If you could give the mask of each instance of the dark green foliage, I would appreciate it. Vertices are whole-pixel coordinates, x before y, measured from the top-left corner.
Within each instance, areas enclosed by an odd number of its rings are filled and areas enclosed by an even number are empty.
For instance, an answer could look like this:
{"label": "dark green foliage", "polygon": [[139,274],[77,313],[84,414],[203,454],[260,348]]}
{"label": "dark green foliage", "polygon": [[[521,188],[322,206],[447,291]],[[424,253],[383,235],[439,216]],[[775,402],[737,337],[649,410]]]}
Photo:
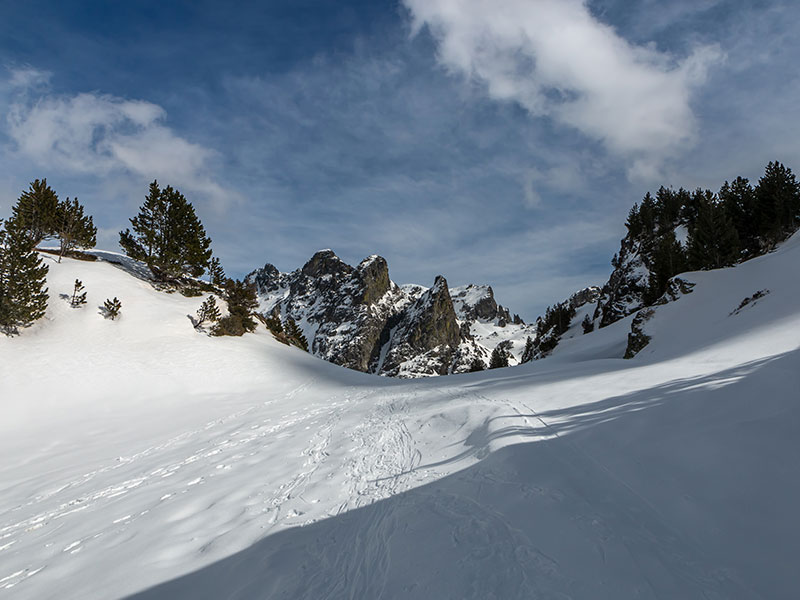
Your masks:
{"label": "dark green foliage", "polygon": [[212,257],[208,268],[211,284],[217,287],[223,286],[226,279],[225,273],[220,261],[217,257]]}
{"label": "dark green foliage", "polygon": [[84,290],[84,286],[80,280],[76,279],[74,285],[73,294],[70,301],[71,308],[78,308],[87,302],[86,297],[86,292],[82,290]]}
{"label": "dark green foliage", "polygon": [[240,336],[245,333],[255,331],[257,324],[252,315],[258,306],[257,291],[254,283],[239,280],[227,279],[223,287],[223,296],[228,305],[229,314],[218,321],[212,333],[219,336],[225,335]]}
{"label": "dark green foliage", "polygon": [[71,201],[68,197],[65,201],[58,203],[57,209],[54,221],[54,234],[60,239],[60,246],[59,263],[63,256],[76,247],[85,248],[95,247],[97,230],[93,223],[92,217],[84,214],[84,207],[80,205],[77,198]]}
{"label": "dark green foliage", "polygon": [[202,288],[196,285],[189,285],[185,286],[181,286],[178,291],[185,297],[198,297],[203,295],[204,291]]}
{"label": "dark green foliage", "polygon": [[800,187],[792,171],[779,162],[775,161],[769,163],[755,190],[757,201],[756,215],[760,234],[766,245],[771,246],[780,241],[795,230],[800,220]]}
{"label": "dark green foliage", "polygon": [[0,328],[8,335],[17,333],[19,327],[26,327],[44,315],[47,307],[48,291],[45,286],[48,269],[34,249],[30,231],[19,223],[15,217],[7,221],[0,231]]}
{"label": "dark green foliage", "polygon": [[541,338],[549,334],[553,333],[558,336],[564,333],[569,327],[571,320],[575,315],[576,309],[571,306],[569,302],[564,302],[547,308],[544,318],[540,317],[537,321],[537,339]]}
{"label": "dark green foliage", "polygon": [[738,234],[732,220],[728,216],[723,206],[715,201],[715,197],[706,197],[699,201],[697,217],[694,226],[690,232],[688,243],[688,255],[690,267],[694,269],[714,269],[732,265],[738,261],[740,255]]}
{"label": "dark green foliage", "polygon": [[683,190],[676,192],[663,186],[661,186],[656,195],[656,209],[655,207],[657,231],[660,234],[668,231],[672,231],[674,225],[679,219],[682,206],[682,194]]}
{"label": "dark green foliage", "polygon": [[303,350],[308,351],[308,342],[301,329],[290,316],[285,323],[284,330],[291,344],[292,344]]}
{"label": "dark green foliage", "polygon": [[584,334],[588,334],[594,330],[594,322],[592,318],[589,314],[586,314],[581,324]]}
{"label": "dark green foliage", "polygon": [[161,190],[154,180],[138,215],[130,220],[133,231],[127,229],[120,233],[120,245],[129,257],[146,262],[155,274],[165,279],[179,278],[187,274],[196,277],[202,274],[209,265],[211,257],[210,241],[190,202],[178,191],[169,186]]}
{"label": "dark green foliage", "polygon": [[275,336],[284,334],[284,330],[283,325],[281,321],[279,313],[274,313],[264,321],[267,327]]}
{"label": "dark green foliage", "polygon": [[738,233],[741,248],[746,257],[756,256],[760,251],[759,232],[756,212],[757,208],[756,192],[747,179],[738,177],[731,183],[725,182],[721,188],[718,195],[719,200]]}
{"label": "dark green foliage", "polygon": [[660,298],[666,290],[669,279],[675,275],[686,270],[687,259],[685,251],[675,237],[673,229],[669,229],[656,242],[651,254],[650,275],[647,288],[643,299],[646,304],[651,304]]}
{"label": "dark green foliage", "polygon": [[221,315],[219,308],[217,305],[215,296],[211,295],[202,303],[197,313],[197,326],[201,326],[206,321],[214,323],[220,319]]}
{"label": "dark green foliage", "polygon": [[509,357],[507,351],[499,346],[492,351],[489,364],[489,369],[492,369],[508,367],[508,359]]}
{"label": "dark green foliage", "polygon": [[520,362],[525,363],[529,362],[533,360],[535,355],[535,349],[536,347],[533,339],[529,335],[526,340],[525,347],[522,354]]}
{"label": "dark green foliage", "polygon": [[483,360],[478,357],[474,357],[470,363],[469,367],[468,372],[477,372],[485,370],[485,364]]}
{"label": "dark green foliage", "polygon": [[116,296],[112,299],[107,299],[104,303],[102,309],[105,315],[105,317],[114,320],[120,315],[121,307],[121,302]]}
{"label": "dark green foliage", "polygon": [[537,319],[537,335],[534,341],[535,350],[534,355],[544,356],[553,350],[557,345],[561,336],[569,327],[572,319],[576,315],[576,310],[569,301],[547,307],[545,315]]}
{"label": "dark green foliage", "polygon": [[54,235],[59,205],[58,197],[54,190],[47,185],[46,179],[37,179],[29,185],[29,190],[22,193],[12,210],[13,214],[12,218],[28,237],[32,248],[43,240]]}

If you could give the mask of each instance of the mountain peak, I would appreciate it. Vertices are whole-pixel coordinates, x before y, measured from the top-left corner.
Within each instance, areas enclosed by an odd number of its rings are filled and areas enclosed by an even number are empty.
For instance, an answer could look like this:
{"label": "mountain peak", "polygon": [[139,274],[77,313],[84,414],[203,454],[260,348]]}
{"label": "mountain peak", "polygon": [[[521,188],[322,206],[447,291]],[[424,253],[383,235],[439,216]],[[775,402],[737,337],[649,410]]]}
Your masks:
{"label": "mountain peak", "polygon": [[339,258],[331,249],[324,249],[316,252],[302,268],[303,274],[312,277],[318,277],[328,275],[349,274],[353,269]]}

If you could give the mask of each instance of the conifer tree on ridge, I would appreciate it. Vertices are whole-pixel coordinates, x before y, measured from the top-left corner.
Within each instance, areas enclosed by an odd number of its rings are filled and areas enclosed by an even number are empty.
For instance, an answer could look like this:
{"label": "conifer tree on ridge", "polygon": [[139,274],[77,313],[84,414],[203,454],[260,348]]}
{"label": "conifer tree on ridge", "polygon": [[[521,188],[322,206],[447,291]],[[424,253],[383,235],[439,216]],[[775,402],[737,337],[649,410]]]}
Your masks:
{"label": "conifer tree on ridge", "polygon": [[48,290],[45,286],[48,269],[34,248],[29,230],[22,226],[16,218],[10,218],[0,229],[0,327],[8,336],[18,332],[18,328],[28,326],[45,314],[48,300]]}
{"label": "conifer tree on ridge", "polygon": [[120,245],[128,256],[146,263],[155,274],[165,279],[173,279],[188,275],[196,277],[200,275],[208,268],[212,253],[210,246],[211,242],[191,203],[177,190],[170,186],[160,189],[157,180],[150,184],[149,192],[137,216],[130,220],[133,231],[130,229],[120,232]]}

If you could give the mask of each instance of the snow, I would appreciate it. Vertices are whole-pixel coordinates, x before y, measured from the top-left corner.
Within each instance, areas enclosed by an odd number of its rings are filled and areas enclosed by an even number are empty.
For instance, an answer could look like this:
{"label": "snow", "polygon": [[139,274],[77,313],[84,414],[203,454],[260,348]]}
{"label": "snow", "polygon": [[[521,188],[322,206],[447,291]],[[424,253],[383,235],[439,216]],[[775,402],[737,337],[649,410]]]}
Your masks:
{"label": "snow", "polygon": [[[565,336],[550,358],[510,369],[401,382],[345,370],[274,341],[264,329],[241,338],[213,338],[194,331],[188,318],[204,300],[155,291],[147,282],[108,262],[48,261],[51,299],[46,318],[14,338],[0,338],[0,584],[0,598],[362,598],[795,598],[798,587],[800,462],[800,276],[800,236],[795,236],[776,252],[728,269],[684,275],[697,284],[692,293],[658,308],[646,327],[652,341],[634,360],[621,360],[632,316],[586,335]],[[57,295],[69,292],[76,277],[87,287],[89,305],[75,310]],[[122,300],[122,317],[113,323],[99,315],[98,305],[113,295]],[[746,298],[765,288],[771,292],[731,314]]]}
{"label": "snow", "polygon": [[680,225],[675,228],[674,233],[677,241],[685,248],[688,246],[688,235],[689,233],[687,225]]}

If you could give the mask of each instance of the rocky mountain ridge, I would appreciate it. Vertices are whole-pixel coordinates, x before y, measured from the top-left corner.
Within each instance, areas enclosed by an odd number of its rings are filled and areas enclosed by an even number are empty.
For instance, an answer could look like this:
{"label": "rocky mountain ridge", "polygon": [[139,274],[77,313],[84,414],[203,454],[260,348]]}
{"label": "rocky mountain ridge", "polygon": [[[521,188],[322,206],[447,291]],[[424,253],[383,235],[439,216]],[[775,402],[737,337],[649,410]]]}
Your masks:
{"label": "rocky mountain ridge", "polygon": [[309,351],[321,358],[348,368],[381,375],[406,378],[441,375],[469,371],[479,361],[485,368],[494,349],[501,344],[512,365],[520,361],[527,337],[535,335],[535,327],[524,323],[520,317],[497,303],[491,286],[470,285],[450,288],[444,276],[437,276],[431,288],[413,284],[399,286],[390,279],[386,259],[376,255],[370,256],[354,267],[344,262],[330,249],[317,251],[302,268],[284,274],[270,264],[249,274],[248,279],[256,284],[259,296],[259,311],[267,317],[276,316],[283,320],[291,318],[299,325],[309,342]]}

